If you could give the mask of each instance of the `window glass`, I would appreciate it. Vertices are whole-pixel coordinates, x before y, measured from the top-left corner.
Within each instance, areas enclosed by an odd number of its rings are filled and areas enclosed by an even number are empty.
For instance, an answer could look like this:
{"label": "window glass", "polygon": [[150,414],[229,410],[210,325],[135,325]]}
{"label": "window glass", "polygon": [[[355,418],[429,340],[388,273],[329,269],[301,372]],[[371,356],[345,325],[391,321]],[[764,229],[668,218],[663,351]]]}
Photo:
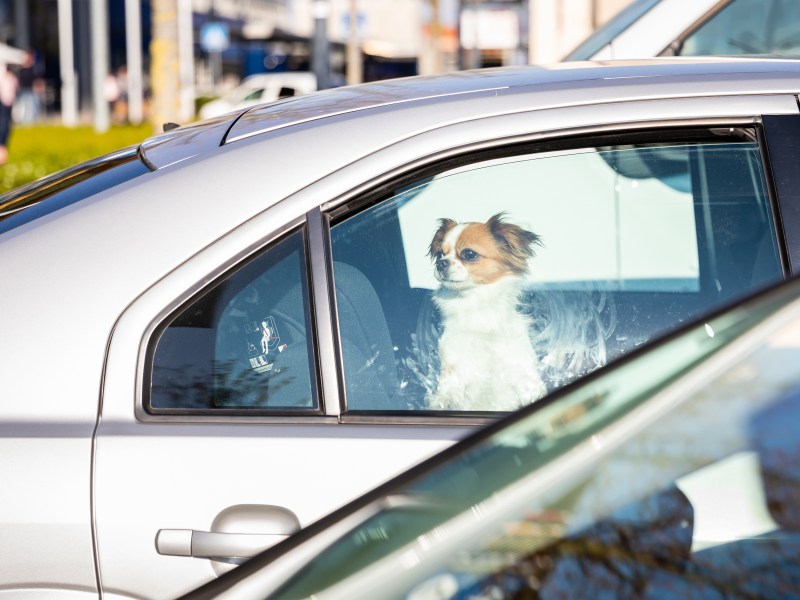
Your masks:
{"label": "window glass", "polygon": [[332,226],[332,246],[348,410],[448,410],[481,411],[513,410],[602,365],[692,317],[783,276],[756,143],[742,140],[600,146],[488,159],[448,169],[395,190],[379,203]]}
{"label": "window glass", "polygon": [[795,56],[800,54],[800,3],[795,0],[734,0],[700,27],[684,41],[678,54],[687,56],[708,55],[732,55],[749,54],[788,55]]}
{"label": "window glass", "polygon": [[153,356],[149,407],[157,411],[244,409],[250,411],[257,409],[315,409],[317,405],[310,365],[313,357],[308,304],[304,242],[302,232],[297,232],[275,245],[186,307],[170,321],[159,337]]}

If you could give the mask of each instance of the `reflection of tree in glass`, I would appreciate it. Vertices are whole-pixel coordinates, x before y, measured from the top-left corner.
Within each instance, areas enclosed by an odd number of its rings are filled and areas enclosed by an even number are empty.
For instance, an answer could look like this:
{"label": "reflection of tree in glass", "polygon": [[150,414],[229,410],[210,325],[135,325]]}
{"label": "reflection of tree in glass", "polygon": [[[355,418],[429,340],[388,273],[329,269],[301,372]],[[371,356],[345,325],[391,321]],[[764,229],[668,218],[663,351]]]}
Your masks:
{"label": "reflection of tree in glass", "polygon": [[197,373],[196,365],[183,364],[179,366],[169,367],[154,365],[151,389],[151,402],[154,408],[175,408],[198,409],[209,408],[212,392],[211,379],[204,373]]}
{"label": "reflection of tree in glass", "polygon": [[239,361],[231,360],[222,362],[217,362],[214,374],[214,405],[224,407],[244,406],[249,407],[270,406],[270,399],[279,398],[280,389],[291,384],[295,378],[290,372],[290,367],[277,368],[274,364],[272,370],[260,374],[248,366],[242,367]]}
{"label": "reflection of tree in glass", "polygon": [[[217,407],[222,408],[249,407],[287,406],[285,398],[283,402],[276,402],[282,398],[281,392],[295,383],[297,378],[290,366],[284,366],[265,373],[258,373],[249,368],[242,368],[236,360],[217,362],[213,378],[209,372],[198,370],[197,365],[185,365],[174,367],[155,366],[151,394],[155,408],[204,409]],[[310,398],[300,404],[289,404],[289,406],[310,406]]]}

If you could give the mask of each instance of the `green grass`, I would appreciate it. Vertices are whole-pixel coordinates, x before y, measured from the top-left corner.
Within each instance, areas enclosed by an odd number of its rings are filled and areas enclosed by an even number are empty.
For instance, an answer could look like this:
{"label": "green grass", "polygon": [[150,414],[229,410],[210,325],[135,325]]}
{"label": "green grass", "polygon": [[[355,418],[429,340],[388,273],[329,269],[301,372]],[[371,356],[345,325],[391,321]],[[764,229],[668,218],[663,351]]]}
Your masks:
{"label": "green grass", "polygon": [[149,123],[137,126],[120,125],[111,127],[106,133],[98,134],[89,126],[70,128],[52,125],[17,126],[12,128],[8,149],[9,156],[6,165],[0,167],[0,194],[24,184],[60,170],[130,145],[136,144],[153,134],[153,127]]}

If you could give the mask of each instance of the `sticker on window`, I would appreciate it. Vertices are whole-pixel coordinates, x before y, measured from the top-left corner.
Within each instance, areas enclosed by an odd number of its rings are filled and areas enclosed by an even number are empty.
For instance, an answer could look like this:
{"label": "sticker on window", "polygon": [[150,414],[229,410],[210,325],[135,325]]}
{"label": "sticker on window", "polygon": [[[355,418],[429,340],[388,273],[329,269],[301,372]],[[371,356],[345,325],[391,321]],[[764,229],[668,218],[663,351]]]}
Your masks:
{"label": "sticker on window", "polygon": [[269,372],[273,368],[274,357],[286,349],[287,345],[281,343],[280,335],[275,320],[272,316],[267,316],[259,321],[249,321],[245,323],[244,327],[248,356],[251,369],[259,373]]}

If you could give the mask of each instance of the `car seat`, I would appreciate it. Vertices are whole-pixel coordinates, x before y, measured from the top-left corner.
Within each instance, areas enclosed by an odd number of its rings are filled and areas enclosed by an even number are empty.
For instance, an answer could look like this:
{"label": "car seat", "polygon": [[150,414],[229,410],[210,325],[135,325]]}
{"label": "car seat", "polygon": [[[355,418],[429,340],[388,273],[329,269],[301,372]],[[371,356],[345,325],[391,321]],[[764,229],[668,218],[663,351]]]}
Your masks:
{"label": "car seat", "polygon": [[399,388],[393,345],[382,306],[371,283],[361,271],[346,263],[334,262],[334,271],[337,315],[345,377],[347,411],[403,410],[397,401]]}

